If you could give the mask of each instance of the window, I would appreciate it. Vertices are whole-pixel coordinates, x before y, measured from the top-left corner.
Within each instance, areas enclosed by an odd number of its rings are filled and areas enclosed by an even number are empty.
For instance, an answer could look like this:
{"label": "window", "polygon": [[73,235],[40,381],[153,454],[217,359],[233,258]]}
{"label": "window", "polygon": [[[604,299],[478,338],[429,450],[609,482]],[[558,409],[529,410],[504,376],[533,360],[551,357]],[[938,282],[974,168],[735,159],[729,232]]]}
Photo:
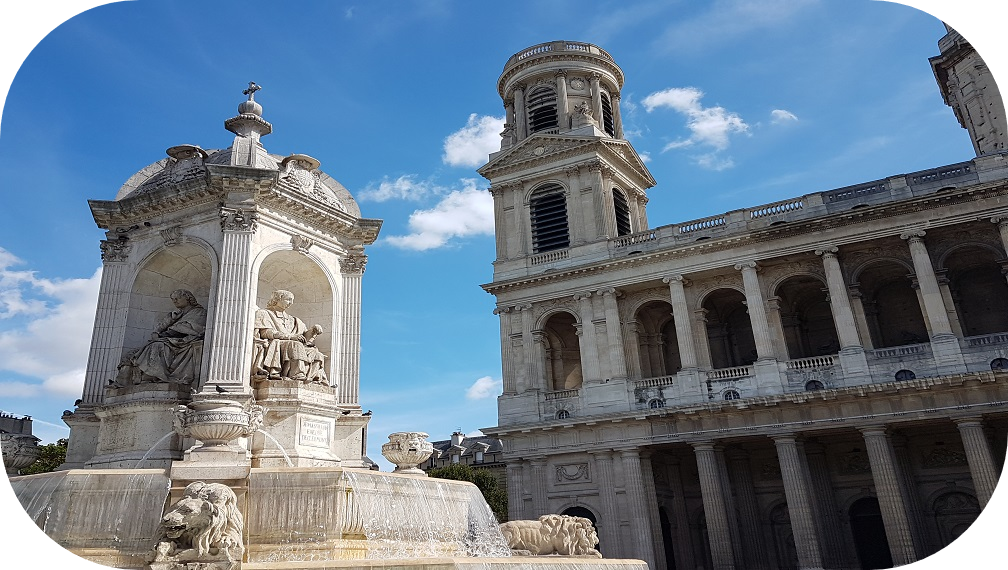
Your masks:
{"label": "window", "polygon": [[548,87],[537,87],[530,92],[527,99],[527,110],[529,130],[529,134],[558,128],[557,113],[557,96],[555,91]]}
{"label": "window", "polygon": [[805,391],[811,391],[820,390],[824,389],[824,385],[821,381],[817,380],[809,380],[805,385]]}
{"label": "window", "polygon": [[620,190],[614,188],[612,191],[617,232],[617,236],[629,235],[631,232],[630,211],[628,202],[624,193]]}
{"label": "window", "polygon": [[724,400],[731,400],[740,399],[740,395],[738,391],[733,389],[729,389],[724,392],[723,397]]}
{"label": "window", "polygon": [[475,462],[480,463],[484,461],[484,453],[481,451],[476,451],[475,456]]}
{"label": "window", "polygon": [[566,419],[570,417],[570,412],[564,409],[563,409],[556,411],[556,419]]}
{"label": "window", "polygon": [[904,370],[906,369],[896,372],[895,377],[896,380],[911,380],[917,378],[914,372],[910,370]]}
{"label": "window", "polygon": [[458,454],[452,454],[451,457],[451,463],[456,464],[460,463],[460,455]]}
{"label": "window", "polygon": [[533,253],[538,253],[567,248],[569,244],[569,236],[566,206],[566,197],[562,187],[556,184],[549,184],[533,192],[530,203],[533,249]]}
{"label": "window", "polygon": [[603,130],[612,137],[616,136],[615,131],[612,106],[608,94],[602,91],[601,95],[602,117],[601,116]]}
{"label": "window", "polygon": [[1008,369],[1008,359],[1004,358],[995,358],[990,364],[991,370],[1001,370]]}
{"label": "window", "polygon": [[650,400],[648,404],[651,409],[665,408],[665,401],[656,397],[655,399]]}

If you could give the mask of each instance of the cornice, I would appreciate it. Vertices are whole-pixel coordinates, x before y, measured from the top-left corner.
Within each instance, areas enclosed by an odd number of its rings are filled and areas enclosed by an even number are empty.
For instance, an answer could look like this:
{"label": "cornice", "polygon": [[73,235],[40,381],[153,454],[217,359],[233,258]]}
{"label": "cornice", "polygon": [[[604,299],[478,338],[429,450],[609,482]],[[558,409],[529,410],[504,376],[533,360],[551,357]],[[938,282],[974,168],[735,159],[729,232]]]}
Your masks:
{"label": "cornice", "polygon": [[[503,99],[507,99],[507,88],[513,78],[528,69],[545,63],[560,62],[580,62],[592,64],[603,68],[615,78],[617,91],[621,90],[624,83],[624,76],[622,71],[614,62],[599,55],[591,54],[587,52],[563,51],[559,52],[548,52],[527,58],[502,71],[498,81],[498,94]],[[568,72],[573,71],[566,68]]]}

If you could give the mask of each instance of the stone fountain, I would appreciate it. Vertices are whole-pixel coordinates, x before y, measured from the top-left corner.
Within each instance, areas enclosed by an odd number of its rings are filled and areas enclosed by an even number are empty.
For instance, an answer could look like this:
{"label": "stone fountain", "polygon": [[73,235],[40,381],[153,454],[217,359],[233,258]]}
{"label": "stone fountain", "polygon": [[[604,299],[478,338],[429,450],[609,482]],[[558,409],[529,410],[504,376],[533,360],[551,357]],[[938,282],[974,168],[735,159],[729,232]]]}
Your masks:
{"label": "stone fountain", "polygon": [[[74,410],[63,413],[71,432],[66,462],[57,472],[10,478],[14,491],[28,515],[55,542],[84,558],[114,567],[165,570],[232,570],[238,568],[364,568],[421,565],[427,568],[511,568],[601,566],[578,558],[515,558],[477,487],[468,483],[428,478],[417,467],[432,450],[424,432],[394,433],[382,449],[397,466],[396,473],[377,473],[363,453],[370,414],[360,413],[359,378],[361,282],[367,260],[363,248],[376,240],[382,221],[363,218],[349,191],[319,169],[319,161],[305,154],[270,155],[259,140],[273,130],[253,96],[261,87],[251,82],[237,114],[224,124],[235,136],[229,149],[208,151],[188,144],[169,147],[167,156],[139,171],[121,187],[114,201],[89,201],[96,224],[107,232],[101,244],[103,272],[83,394]],[[645,568],[640,561],[605,561],[605,566]],[[7,469],[29,454],[18,446]],[[5,459],[14,443],[4,440]]]}

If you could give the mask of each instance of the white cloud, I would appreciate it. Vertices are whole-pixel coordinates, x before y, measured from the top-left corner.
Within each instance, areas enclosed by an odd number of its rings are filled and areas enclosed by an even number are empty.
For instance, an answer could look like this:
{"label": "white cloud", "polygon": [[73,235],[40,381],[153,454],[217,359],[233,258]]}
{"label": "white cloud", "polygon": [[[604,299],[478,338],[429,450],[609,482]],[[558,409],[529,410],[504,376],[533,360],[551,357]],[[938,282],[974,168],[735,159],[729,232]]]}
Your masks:
{"label": "white cloud", "polygon": [[500,150],[500,134],[504,127],[504,117],[480,116],[474,113],[469,116],[466,126],[448,136],[444,141],[444,152],[442,159],[445,164],[456,167],[478,167],[487,162],[490,153]]}
{"label": "white cloud", "polygon": [[362,201],[384,202],[392,199],[411,200],[420,200],[432,195],[442,193],[442,188],[428,181],[417,181],[414,174],[400,176],[394,180],[386,176],[378,183],[370,183],[365,189],[358,193],[358,199]]}
{"label": "white cloud", "polygon": [[789,111],[781,109],[775,109],[771,111],[771,124],[778,124],[788,122],[797,122],[798,118],[796,115]]}
{"label": "white cloud", "polygon": [[704,93],[695,87],[671,88],[650,94],[641,102],[647,111],[651,112],[659,108],[670,108],[685,115],[687,119],[687,127],[691,133],[690,139],[671,142],[662,151],[700,144],[711,146],[718,150],[725,150],[729,145],[729,134],[748,133],[749,127],[739,115],[719,106],[705,107],[700,103]]}
{"label": "white cloud", "polygon": [[466,391],[466,398],[470,400],[478,400],[492,397],[501,392],[503,388],[502,380],[496,380],[489,376],[485,376],[476,380]]}
{"label": "white cloud", "polygon": [[41,383],[14,381],[0,381],[0,395],[15,397],[31,397],[47,394],[62,396],[79,395],[82,387],[101,277],[100,269],[87,279],[47,279],[38,277],[31,271],[10,271],[9,267],[21,261],[0,247],[0,319],[6,320],[18,317],[17,323],[9,321],[0,332],[0,370],[10,371],[22,376],[39,379]]}
{"label": "white cloud", "polygon": [[493,203],[492,196],[486,190],[477,188],[475,179],[462,179],[464,189],[451,192],[431,209],[414,211],[410,216],[408,224],[411,233],[403,236],[388,236],[385,241],[396,247],[421,251],[445,246],[451,238],[479,235],[493,235],[494,229]]}
{"label": "white cloud", "polygon": [[800,16],[805,11],[818,5],[818,0],[717,0],[704,3],[704,9],[695,17],[686,19],[680,18],[669,18],[670,26],[653,42],[656,48],[665,53],[688,53],[710,49],[716,46],[728,45],[750,35],[776,30]]}
{"label": "white cloud", "polygon": [[696,163],[703,168],[718,171],[724,170],[734,166],[733,160],[729,157],[723,157],[714,152],[693,157]]}

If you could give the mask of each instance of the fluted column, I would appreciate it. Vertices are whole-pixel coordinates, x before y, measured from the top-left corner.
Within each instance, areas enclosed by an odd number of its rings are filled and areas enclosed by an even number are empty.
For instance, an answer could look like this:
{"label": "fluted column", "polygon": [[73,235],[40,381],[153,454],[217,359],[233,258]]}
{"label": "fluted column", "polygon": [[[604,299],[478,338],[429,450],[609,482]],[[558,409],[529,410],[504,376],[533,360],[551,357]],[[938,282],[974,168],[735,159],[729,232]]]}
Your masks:
{"label": "fluted column", "polygon": [[254,207],[243,206],[221,206],[220,213],[223,241],[214,311],[212,343],[207,381],[201,391],[214,390],[215,384],[233,393],[250,393],[251,351],[250,320],[252,316],[253,277],[250,270],[252,241],[257,227],[257,219]]}
{"label": "fluted column", "polygon": [[524,506],[523,489],[525,488],[523,477],[524,468],[522,459],[506,462],[507,491],[508,497],[508,516],[509,520],[526,520],[526,516]]}
{"label": "fluted column", "polygon": [[990,499],[998,480],[997,473],[989,443],[984,433],[980,418],[970,418],[956,421],[963,443],[979,505],[984,508]]}
{"label": "fluted column", "polygon": [[581,326],[579,332],[580,336],[579,341],[583,379],[584,383],[595,382],[601,380],[600,364],[598,358],[598,343],[595,328],[593,323],[595,316],[590,292],[574,294],[574,299],[579,303],[580,322]]}
{"label": "fluted column", "polygon": [[350,254],[340,260],[343,283],[342,332],[340,336],[342,343],[339,366],[338,385],[341,405],[359,406],[360,331],[361,325],[361,290],[362,278],[367,262],[367,256],[363,254]]}
{"label": "fluted column", "polygon": [[807,465],[796,440],[792,435],[774,437],[783,480],[786,499],[798,557],[799,566],[804,569],[823,569],[821,549],[815,522],[810,485],[806,477]]}
{"label": "fluted column", "polygon": [[764,300],[757,274],[758,264],[754,261],[735,264],[735,269],[741,271],[742,275],[748,312],[751,323],[758,356],[759,359],[772,359],[776,357],[773,350]]}
{"label": "fluted column", "polygon": [[569,237],[571,246],[576,246],[584,244],[587,240],[583,209],[582,205],[580,188],[581,184],[580,179],[580,168],[576,165],[564,168],[568,183],[566,195],[566,203],[570,222],[568,226]]}
{"label": "fluted column", "polygon": [[854,315],[848,295],[841,268],[837,257],[838,247],[828,246],[814,251],[817,255],[821,256],[826,275],[830,299],[830,304],[841,348],[856,347],[862,347],[858,333]]}
{"label": "fluted column", "polygon": [[866,314],[859,283],[853,283],[847,289],[850,296],[852,309],[853,310],[863,348],[869,350],[874,349],[874,346],[871,335],[871,331]]}
{"label": "fluted column", "polygon": [[525,513],[531,520],[550,512],[548,503],[546,470],[547,462],[545,458],[535,458],[531,460],[531,473],[532,507],[532,513]]}
{"label": "fluted column", "polygon": [[745,568],[767,568],[767,552],[761,535],[760,522],[760,513],[752,478],[749,454],[743,450],[735,448],[727,450],[725,454],[730,466],[728,470],[730,484],[737,497],[737,506],[739,514],[739,528]]}
{"label": "fluted column", "polygon": [[513,207],[512,214],[513,218],[512,231],[513,247],[515,251],[514,256],[508,257],[520,258],[528,255],[532,252],[531,241],[531,217],[530,207],[525,198],[525,189],[523,184],[519,183],[515,183],[511,188],[513,203]]}
{"label": "fluted column", "polygon": [[503,306],[495,309],[493,314],[498,315],[500,323],[500,336],[502,363],[502,372],[503,394],[512,395],[518,393],[512,357],[512,345],[511,341],[512,329],[512,321],[511,317],[513,307]]}
{"label": "fluted column", "polygon": [[592,100],[592,108],[593,116],[599,126],[603,125],[602,116],[601,91],[600,83],[601,75],[596,72],[590,74],[590,80]]}
{"label": "fluted column", "polygon": [[499,186],[492,186],[487,190],[491,193],[493,200],[496,256],[497,260],[507,260],[508,256],[506,239],[509,232],[506,226],[506,219],[504,211],[503,196],[503,189]]}
{"label": "fluted column", "polygon": [[[990,220],[996,224],[1004,250],[1008,253],[1008,218],[1002,217],[995,217]],[[1008,274],[1006,274],[1006,278],[1008,278]]]}
{"label": "fluted column", "polygon": [[673,549],[676,568],[692,569],[696,567],[693,549],[693,544],[689,524],[689,515],[685,499],[680,468],[681,462],[680,457],[673,456],[668,459],[667,470],[667,477],[672,495],[671,502],[671,515],[675,525],[674,532]]}
{"label": "fluted column", "polygon": [[829,477],[829,471],[826,459],[825,446],[816,442],[805,442],[805,448],[810,477],[811,488],[814,499],[818,502],[818,509],[820,523],[819,527],[823,550],[822,554],[824,565],[828,568],[840,568],[853,566],[853,563],[847,560],[848,555],[845,551],[841,539],[843,532],[838,515],[839,511],[837,506],[832,484]]}
{"label": "fluted column", "polygon": [[600,546],[606,558],[619,558],[624,557],[624,550],[620,540],[619,524],[620,520],[613,473],[613,454],[609,451],[592,452],[598,481],[599,496],[601,507],[601,524],[598,530],[600,537]]}
{"label": "fluted column", "polygon": [[646,496],[640,453],[637,449],[627,449],[620,452],[625,480],[626,502],[625,506],[630,522],[630,527],[633,543],[633,552],[624,551],[624,555],[628,555],[633,558],[639,558],[647,562],[649,568],[656,568],[656,562],[655,551],[649,521],[647,502],[655,498]]}
{"label": "fluted column", "polygon": [[667,566],[663,539],[658,509],[657,494],[654,478],[653,464],[650,457],[650,452],[645,451],[640,453],[640,464],[649,524],[656,568],[666,568]]}
{"label": "fluted column", "polygon": [[611,287],[598,290],[598,294],[602,296],[605,311],[606,335],[608,342],[608,351],[611,373],[613,378],[627,378],[627,373],[622,328],[620,320],[617,299],[622,293]]}
{"label": "fluted column", "polygon": [[731,570],[735,569],[734,556],[735,545],[732,543],[725,497],[727,490],[723,488],[714,445],[709,442],[693,443],[697,462],[712,561],[715,570]]}
{"label": "fluted column", "polygon": [[707,309],[700,308],[691,312],[693,337],[697,347],[696,355],[697,355],[698,366],[705,369],[712,368],[711,355],[707,325]]}
{"label": "fluted column", "polygon": [[932,263],[923,240],[924,230],[901,234],[901,238],[907,241],[913,262],[915,272],[922,296],[926,314],[933,335],[952,335],[952,331]]}
{"label": "fluted column", "polygon": [[865,441],[873,478],[893,562],[897,566],[911,563],[919,559],[914,545],[907,511],[900,485],[900,479],[891,443],[883,426],[860,429]]}
{"label": "fluted column", "polygon": [[524,88],[524,84],[516,84],[514,90],[514,104],[516,119],[516,130],[519,141],[524,140],[528,135],[527,121],[525,103]]}
{"label": "fluted column", "polygon": [[621,96],[619,92],[611,94],[611,102],[613,113],[615,136],[614,138],[622,139],[624,137],[623,132],[621,116],[620,103]]}
{"label": "fluted column", "polygon": [[569,129],[568,116],[568,105],[567,86],[566,71],[561,69],[554,74],[557,90],[557,124],[561,130]]}
{"label": "fluted column", "polygon": [[697,368],[698,364],[696,347],[693,340],[693,336],[689,317],[690,313],[685,294],[685,286],[689,284],[688,280],[679,274],[664,277],[662,281],[668,284],[673,312],[673,320],[675,325],[678,348],[683,369]]}
{"label": "fluted column", "polygon": [[606,239],[614,234],[608,230],[614,220],[610,221],[613,216],[606,207],[606,181],[604,173],[605,167],[599,162],[592,162],[588,166],[591,177],[593,192],[593,205],[596,235],[595,239]]}
{"label": "fluted column", "polygon": [[538,369],[542,366],[536,360],[536,352],[533,335],[534,318],[532,312],[532,304],[524,304],[516,306],[516,309],[520,311],[521,317],[521,336],[524,367],[523,374],[525,381],[523,387],[525,391],[537,389],[541,388],[540,382],[541,378],[537,374]]}
{"label": "fluted column", "polygon": [[129,294],[128,271],[128,257],[130,246],[127,241],[115,240],[104,240],[100,243],[103,266],[94,325],[91,339],[82,397],[82,406],[87,407],[103,403],[106,381],[116,377],[118,363],[122,355],[118,347],[122,347],[124,337]]}
{"label": "fluted column", "polygon": [[[626,361],[627,369],[627,373],[630,378],[639,378],[646,377],[641,366],[639,323],[635,320],[627,323],[626,330],[627,334],[625,338],[627,357]],[[653,374],[648,375],[653,377]]]}

